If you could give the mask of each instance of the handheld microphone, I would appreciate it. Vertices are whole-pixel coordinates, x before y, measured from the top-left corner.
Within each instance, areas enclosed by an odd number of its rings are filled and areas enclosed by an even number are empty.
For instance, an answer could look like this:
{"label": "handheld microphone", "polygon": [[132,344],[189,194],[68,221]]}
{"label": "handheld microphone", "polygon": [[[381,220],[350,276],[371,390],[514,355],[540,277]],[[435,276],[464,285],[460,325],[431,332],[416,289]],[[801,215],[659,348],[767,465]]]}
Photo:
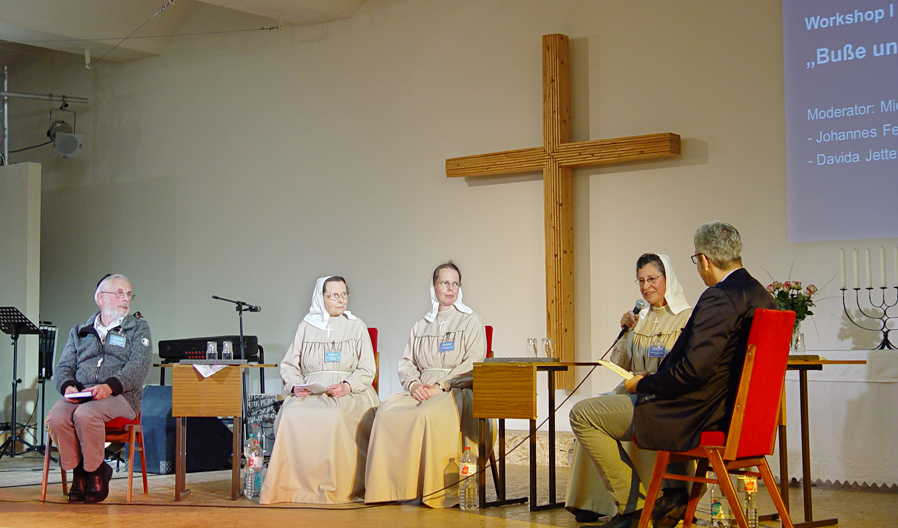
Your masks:
{"label": "handheld microphone", "polygon": [[[643,310],[646,306],[646,302],[642,299],[638,299],[634,305],[633,314],[637,314]],[[621,330],[616,339],[615,342],[621,338],[629,330],[627,326],[623,325]]]}

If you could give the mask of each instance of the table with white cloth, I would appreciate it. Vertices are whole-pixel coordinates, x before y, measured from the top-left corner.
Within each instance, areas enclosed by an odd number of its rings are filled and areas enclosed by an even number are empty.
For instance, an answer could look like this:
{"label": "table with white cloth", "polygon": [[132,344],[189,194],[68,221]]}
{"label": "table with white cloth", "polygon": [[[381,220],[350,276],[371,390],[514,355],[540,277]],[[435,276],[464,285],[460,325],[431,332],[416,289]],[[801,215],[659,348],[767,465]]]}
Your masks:
{"label": "table with white cloth", "polygon": [[[811,486],[816,481],[835,483],[895,486],[898,473],[898,464],[889,447],[898,433],[898,413],[892,404],[898,397],[898,351],[888,350],[826,350],[808,352],[821,358],[819,362],[802,366],[802,360],[791,358],[786,377],[786,435],[780,435],[780,473],[785,500],[788,496],[787,484],[793,477],[802,479],[806,522],[795,526],[820,526],[834,523],[835,519],[824,521],[813,521]],[[801,438],[802,442],[794,449],[784,443],[785,437]]]}

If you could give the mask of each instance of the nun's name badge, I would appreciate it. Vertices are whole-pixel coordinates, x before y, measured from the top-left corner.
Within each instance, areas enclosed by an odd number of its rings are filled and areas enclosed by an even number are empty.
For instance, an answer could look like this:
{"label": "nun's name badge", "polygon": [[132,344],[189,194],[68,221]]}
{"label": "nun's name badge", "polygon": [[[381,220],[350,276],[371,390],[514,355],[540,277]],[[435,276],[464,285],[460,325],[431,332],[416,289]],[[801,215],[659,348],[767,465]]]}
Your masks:
{"label": "nun's name badge", "polygon": [[325,362],[339,362],[341,359],[341,351],[330,351],[325,353]]}
{"label": "nun's name badge", "polygon": [[659,345],[653,345],[649,347],[648,356],[652,358],[663,358],[666,354],[666,347]]}
{"label": "nun's name badge", "polygon": [[447,352],[454,351],[455,349],[455,342],[453,341],[450,341],[446,342],[441,342],[439,346],[439,351],[442,352]]}

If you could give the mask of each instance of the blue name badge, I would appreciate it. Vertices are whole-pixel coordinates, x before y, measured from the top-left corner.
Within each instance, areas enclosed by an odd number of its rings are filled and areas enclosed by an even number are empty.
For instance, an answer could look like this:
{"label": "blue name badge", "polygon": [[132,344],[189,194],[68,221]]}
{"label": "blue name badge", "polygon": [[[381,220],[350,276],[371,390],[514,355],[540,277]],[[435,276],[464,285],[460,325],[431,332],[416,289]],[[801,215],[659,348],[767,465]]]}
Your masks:
{"label": "blue name badge", "polygon": [[122,335],[113,334],[109,334],[109,344],[113,346],[121,347],[125,347],[126,343],[126,338]]}
{"label": "blue name badge", "polygon": [[648,356],[652,358],[663,358],[666,354],[666,347],[659,345],[653,345],[649,347]]}
{"label": "blue name badge", "polygon": [[325,353],[325,361],[328,362],[339,362],[341,359],[341,352],[339,351],[331,351]]}
{"label": "blue name badge", "polygon": [[446,342],[441,342],[439,346],[439,351],[441,352],[445,352],[454,351],[455,347],[455,345],[454,341],[450,341]]}

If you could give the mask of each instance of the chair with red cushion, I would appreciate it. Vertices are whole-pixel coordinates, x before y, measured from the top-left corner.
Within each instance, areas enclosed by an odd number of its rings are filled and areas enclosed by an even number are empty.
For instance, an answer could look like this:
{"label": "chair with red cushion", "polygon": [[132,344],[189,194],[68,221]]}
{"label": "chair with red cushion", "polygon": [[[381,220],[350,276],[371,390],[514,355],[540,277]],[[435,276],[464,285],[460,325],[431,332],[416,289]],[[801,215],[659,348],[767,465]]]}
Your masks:
{"label": "chair with red cushion", "polygon": [[[778,489],[766,459],[773,452],[789,350],[795,315],[792,311],[757,309],[754,314],[737,395],[728,431],[707,431],[702,433],[699,446],[688,451],[672,452],[659,449],[638,528],[648,528],[652,510],[664,479],[680,480],[693,482],[683,528],[690,526],[703,491],[703,484],[719,484],[728,502],[739,528],[747,528],[747,521],[729,474],[751,475],[762,479],[785,528],[793,528],[793,524]],[[695,477],[666,473],[668,463],[698,460]],[[712,479],[705,477],[710,469],[717,478]],[[757,467],[758,471],[746,470]]]}
{"label": "chair with red cushion", "polygon": [[[148,495],[148,488],[145,453],[144,448],[144,437],[141,422],[141,412],[132,420],[119,417],[105,423],[105,441],[129,444],[128,483],[126,498],[127,502],[131,502],[132,496],[133,468],[135,456],[138,452],[140,456],[143,485],[143,493]],[[47,434],[43,471],[41,494],[41,502],[46,501],[49,470],[51,455],[53,447],[51,434]],[[62,495],[68,495],[68,487],[66,470],[60,468],[62,484]]]}
{"label": "chair with red cushion", "polygon": [[379,358],[377,344],[378,333],[378,329],[369,327],[368,331],[372,346],[373,350],[374,359],[375,365],[375,374],[374,378],[372,382],[372,386],[377,393],[378,391],[379,367]]}

